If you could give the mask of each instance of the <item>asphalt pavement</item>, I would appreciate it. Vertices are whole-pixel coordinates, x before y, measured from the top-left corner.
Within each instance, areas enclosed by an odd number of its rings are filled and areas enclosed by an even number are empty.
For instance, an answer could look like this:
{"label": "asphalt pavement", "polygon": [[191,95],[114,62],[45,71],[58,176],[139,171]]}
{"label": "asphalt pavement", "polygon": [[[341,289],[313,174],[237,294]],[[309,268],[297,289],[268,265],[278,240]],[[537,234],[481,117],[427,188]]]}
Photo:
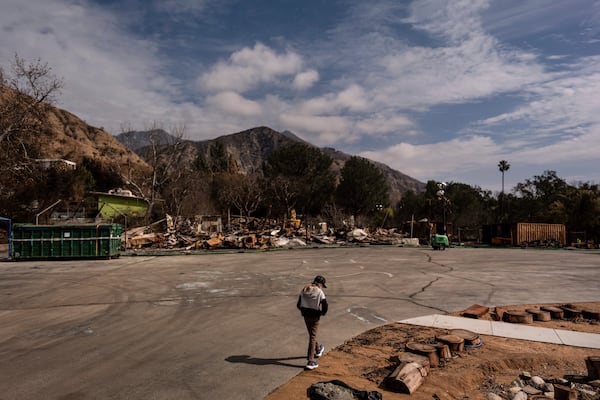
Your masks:
{"label": "asphalt pavement", "polygon": [[478,304],[491,307],[521,304],[600,301],[600,251],[520,249],[452,248],[443,251],[389,246],[370,246],[196,255],[123,257],[111,260],[0,262],[0,399],[243,399],[260,399],[303,370],[307,333],[295,304],[301,286],[318,274],[327,277],[326,293],[331,309],[321,322],[320,337],[327,351],[360,333],[386,323],[433,315],[444,315]]}

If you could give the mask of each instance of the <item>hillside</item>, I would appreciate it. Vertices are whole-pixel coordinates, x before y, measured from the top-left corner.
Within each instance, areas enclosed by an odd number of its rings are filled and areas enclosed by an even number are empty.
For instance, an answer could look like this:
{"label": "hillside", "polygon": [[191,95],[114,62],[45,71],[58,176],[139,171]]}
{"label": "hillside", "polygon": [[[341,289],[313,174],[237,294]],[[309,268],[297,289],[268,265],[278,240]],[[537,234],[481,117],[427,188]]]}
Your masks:
{"label": "hillside", "polygon": [[[310,145],[289,131],[279,132],[267,127],[257,127],[236,133],[222,136],[211,140],[199,141],[183,140],[181,153],[188,155],[181,161],[192,163],[198,155],[202,155],[204,159],[210,160],[210,149],[216,143],[220,143],[231,158],[236,161],[238,170],[243,173],[250,173],[261,171],[265,161],[269,158],[271,153],[281,147],[295,143],[300,142]],[[419,192],[424,190],[425,184],[382,163],[371,161],[382,170],[390,185],[390,196],[392,203],[398,201],[404,192],[411,191]],[[150,135],[155,133],[147,132],[145,140],[142,132],[127,132],[116,137],[124,144],[136,144],[132,149],[143,155],[144,147],[148,145]],[[333,170],[338,176],[345,162],[352,156],[328,147],[320,149],[333,159]],[[156,136],[165,144],[173,140],[161,134]]]}
{"label": "hillside", "polygon": [[65,158],[80,163],[85,157],[95,159],[105,164],[118,165],[122,172],[130,170],[136,174],[147,174],[150,170],[149,165],[135,153],[122,144],[111,134],[101,129],[90,126],[69,112],[55,108],[47,115],[50,129],[47,135],[48,141],[44,142],[42,138],[38,141],[40,156],[47,157]]}
{"label": "hillside", "polygon": [[64,110],[54,107],[50,107],[46,115],[45,129],[36,136],[27,137],[27,144],[39,158],[53,158],[66,159],[80,164],[86,158],[93,159],[104,165],[109,166],[123,175],[134,179],[146,175],[150,172],[150,166],[134,152],[125,146],[109,133],[101,129],[89,125],[79,118]]}

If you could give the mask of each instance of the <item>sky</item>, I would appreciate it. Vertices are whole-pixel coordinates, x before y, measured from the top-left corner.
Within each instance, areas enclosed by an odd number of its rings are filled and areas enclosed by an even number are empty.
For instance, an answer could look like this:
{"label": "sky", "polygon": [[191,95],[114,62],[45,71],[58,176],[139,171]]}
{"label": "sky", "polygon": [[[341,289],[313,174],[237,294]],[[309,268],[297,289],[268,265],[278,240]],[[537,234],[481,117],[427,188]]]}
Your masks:
{"label": "sky", "polygon": [[29,61],[42,60],[65,83],[56,105],[115,135],[127,131],[161,127],[168,131],[184,131],[185,138],[192,140],[212,139],[259,126],[291,132],[310,143],[379,161],[425,183],[430,180],[465,183],[498,193],[503,186],[498,161],[507,160],[511,168],[505,172],[505,191],[549,169],[572,185],[581,182],[600,183],[600,0],[238,0],[0,0],[0,66],[8,70],[16,54]]}

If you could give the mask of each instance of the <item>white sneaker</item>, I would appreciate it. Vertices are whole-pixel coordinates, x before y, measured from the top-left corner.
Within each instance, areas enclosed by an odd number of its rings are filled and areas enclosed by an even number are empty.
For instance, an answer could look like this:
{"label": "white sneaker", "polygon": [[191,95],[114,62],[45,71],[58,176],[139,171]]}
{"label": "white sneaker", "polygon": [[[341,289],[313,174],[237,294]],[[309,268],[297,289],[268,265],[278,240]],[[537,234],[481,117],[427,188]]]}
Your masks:
{"label": "white sneaker", "polygon": [[309,361],[305,367],[305,369],[310,370],[312,370],[318,367],[318,363],[315,361]]}
{"label": "white sneaker", "polygon": [[318,358],[322,356],[324,352],[324,345],[321,344],[317,350],[317,352],[315,354],[315,358]]}

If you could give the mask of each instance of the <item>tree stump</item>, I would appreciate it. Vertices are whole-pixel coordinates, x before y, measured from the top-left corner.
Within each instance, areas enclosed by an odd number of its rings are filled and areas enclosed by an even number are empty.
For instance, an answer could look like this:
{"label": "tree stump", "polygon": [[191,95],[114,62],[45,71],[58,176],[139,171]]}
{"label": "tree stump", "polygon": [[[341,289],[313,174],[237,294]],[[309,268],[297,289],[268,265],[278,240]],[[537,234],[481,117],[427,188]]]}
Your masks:
{"label": "tree stump", "polygon": [[543,311],[547,311],[550,312],[552,320],[553,319],[563,319],[564,315],[564,313],[562,309],[557,307],[551,306],[543,306],[539,308]]}
{"label": "tree stump", "polygon": [[410,342],[406,344],[406,349],[411,352],[425,356],[429,359],[430,367],[435,367],[439,366],[439,358],[436,347],[431,345],[414,342]]}
{"label": "tree stump", "polygon": [[552,317],[551,318],[551,313],[548,311],[544,311],[536,309],[526,309],[526,312],[532,314],[534,320],[537,321],[543,321],[541,322],[551,321]]}
{"label": "tree stump", "polygon": [[526,324],[533,323],[533,315],[529,313],[525,312],[515,311],[505,311],[501,319],[505,322],[514,323],[519,323]]}
{"label": "tree stump", "polygon": [[590,356],[585,359],[585,360],[588,373],[588,379],[591,380],[595,380],[600,379],[600,357],[598,356]]}
{"label": "tree stump", "polygon": [[449,347],[450,351],[455,352],[460,352],[464,351],[464,339],[456,335],[448,334],[444,335],[436,336],[436,340],[445,344]]}
{"label": "tree stump", "polygon": [[464,339],[464,347],[477,347],[481,346],[482,342],[481,338],[480,338],[479,334],[475,333],[475,332],[463,329],[454,329],[449,332],[451,335],[455,335]]}
{"label": "tree stump", "polygon": [[452,358],[452,355],[450,349],[448,345],[443,343],[439,343],[434,347],[436,347],[439,359],[448,359]]}
{"label": "tree stump", "polygon": [[583,310],[582,313],[583,318],[587,319],[596,320],[600,320],[600,312],[588,310]]}
{"label": "tree stump", "polygon": [[555,394],[554,399],[557,400],[577,400],[578,396],[578,394],[577,390],[572,389],[566,386],[555,384],[554,387],[555,391],[554,392]]}
{"label": "tree stump", "polygon": [[501,321],[504,313],[506,311],[504,308],[500,307],[495,307],[492,313],[491,314],[492,318],[497,321]]}
{"label": "tree stump", "polygon": [[422,365],[415,362],[409,362],[407,363],[401,363],[385,380],[385,385],[395,391],[411,394],[415,392],[421,385],[424,379],[428,374],[428,369]]}
{"label": "tree stump", "polygon": [[581,318],[582,314],[581,310],[566,306],[559,307],[563,310],[565,319],[566,318]]}
{"label": "tree stump", "polygon": [[462,316],[469,318],[474,318],[476,319],[483,315],[484,315],[489,312],[489,308],[478,304],[474,304],[462,312]]}

